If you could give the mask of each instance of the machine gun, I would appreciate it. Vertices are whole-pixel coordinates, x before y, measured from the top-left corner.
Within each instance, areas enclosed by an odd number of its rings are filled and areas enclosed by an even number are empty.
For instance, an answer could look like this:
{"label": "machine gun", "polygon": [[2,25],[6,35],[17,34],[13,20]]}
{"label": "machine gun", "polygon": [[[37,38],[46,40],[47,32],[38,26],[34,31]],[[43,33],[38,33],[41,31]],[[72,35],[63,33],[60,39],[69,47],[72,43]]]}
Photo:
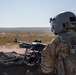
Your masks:
{"label": "machine gun", "polygon": [[[27,43],[25,42],[19,41],[16,39],[14,39],[14,40],[15,43],[19,43],[19,47],[22,48],[26,48],[25,55],[23,59],[24,60],[20,60],[23,62],[27,65],[31,66],[38,65],[40,64],[41,60],[41,52],[46,46],[46,44],[41,43],[41,40],[35,40],[31,43]],[[31,50],[31,51],[30,52],[30,50]]]}
{"label": "machine gun", "polygon": [[35,40],[31,43],[27,43],[25,42],[19,41],[16,39],[12,42],[19,43],[19,47],[21,48],[25,48],[33,50],[41,51],[42,50],[46,47],[46,44],[41,43],[41,40]]}
{"label": "machine gun", "polygon": [[[13,42],[18,43],[19,43],[19,47],[22,48],[26,48],[25,55],[22,61],[23,62],[28,65],[31,66],[35,65],[39,65],[41,61],[41,52],[46,46],[46,44],[41,43],[41,40],[35,40],[31,43],[27,43],[25,42],[19,41],[16,39],[15,38]],[[31,51],[30,52],[30,50],[31,50]]]}

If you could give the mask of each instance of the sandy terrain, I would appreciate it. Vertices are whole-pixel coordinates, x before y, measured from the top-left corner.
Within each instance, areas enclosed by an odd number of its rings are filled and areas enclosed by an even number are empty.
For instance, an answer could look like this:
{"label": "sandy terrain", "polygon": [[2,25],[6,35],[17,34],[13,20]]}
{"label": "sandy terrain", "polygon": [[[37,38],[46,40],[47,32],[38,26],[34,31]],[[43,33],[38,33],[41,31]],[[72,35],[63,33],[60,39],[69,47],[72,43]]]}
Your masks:
{"label": "sandy terrain", "polygon": [[14,51],[21,54],[25,52],[26,49],[24,48],[18,48],[20,47],[16,44],[6,44],[8,45],[4,45],[0,46],[0,52],[10,52]]}

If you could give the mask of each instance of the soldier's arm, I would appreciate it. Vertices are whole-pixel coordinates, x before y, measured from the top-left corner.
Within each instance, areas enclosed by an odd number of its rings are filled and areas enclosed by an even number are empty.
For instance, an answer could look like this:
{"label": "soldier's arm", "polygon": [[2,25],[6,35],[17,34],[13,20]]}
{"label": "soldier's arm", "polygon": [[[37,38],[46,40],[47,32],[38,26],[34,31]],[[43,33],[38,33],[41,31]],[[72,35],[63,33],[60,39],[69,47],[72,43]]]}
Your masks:
{"label": "soldier's arm", "polygon": [[43,73],[50,74],[48,73],[53,73],[55,65],[56,54],[55,53],[56,48],[55,43],[55,38],[52,42],[51,40],[51,44],[50,42],[44,50],[43,49],[42,56],[41,64],[41,68],[43,72]]}
{"label": "soldier's arm", "polygon": [[68,45],[66,41],[61,38],[61,36],[57,36],[52,42],[51,40],[51,44],[50,42],[44,50],[43,50],[42,54],[41,67],[43,72],[46,73],[51,73],[56,72],[54,70],[57,58],[59,57],[57,56],[62,56],[64,58],[68,55],[69,51],[68,50]]}

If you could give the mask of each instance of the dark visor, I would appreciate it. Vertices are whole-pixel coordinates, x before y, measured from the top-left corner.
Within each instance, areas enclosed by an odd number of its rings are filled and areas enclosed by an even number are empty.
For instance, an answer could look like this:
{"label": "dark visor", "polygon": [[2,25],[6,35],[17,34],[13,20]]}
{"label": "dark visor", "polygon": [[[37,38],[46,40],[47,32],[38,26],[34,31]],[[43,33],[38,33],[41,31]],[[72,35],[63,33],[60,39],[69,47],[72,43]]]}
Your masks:
{"label": "dark visor", "polygon": [[71,17],[69,18],[71,22],[76,21],[76,17]]}

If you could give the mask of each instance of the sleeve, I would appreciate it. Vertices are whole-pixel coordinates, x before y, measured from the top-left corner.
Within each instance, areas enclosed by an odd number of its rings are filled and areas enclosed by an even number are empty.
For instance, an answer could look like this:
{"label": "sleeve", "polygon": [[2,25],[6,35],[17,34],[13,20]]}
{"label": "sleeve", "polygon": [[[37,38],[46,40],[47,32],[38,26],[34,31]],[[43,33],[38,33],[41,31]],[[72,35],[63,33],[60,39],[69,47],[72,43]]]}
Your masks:
{"label": "sleeve", "polygon": [[48,73],[46,74],[51,73],[52,73],[55,65],[55,48],[56,48],[54,44],[54,40],[52,40],[51,43],[48,44],[47,47],[43,50],[42,55],[41,64],[41,68],[43,72],[44,73]]}

